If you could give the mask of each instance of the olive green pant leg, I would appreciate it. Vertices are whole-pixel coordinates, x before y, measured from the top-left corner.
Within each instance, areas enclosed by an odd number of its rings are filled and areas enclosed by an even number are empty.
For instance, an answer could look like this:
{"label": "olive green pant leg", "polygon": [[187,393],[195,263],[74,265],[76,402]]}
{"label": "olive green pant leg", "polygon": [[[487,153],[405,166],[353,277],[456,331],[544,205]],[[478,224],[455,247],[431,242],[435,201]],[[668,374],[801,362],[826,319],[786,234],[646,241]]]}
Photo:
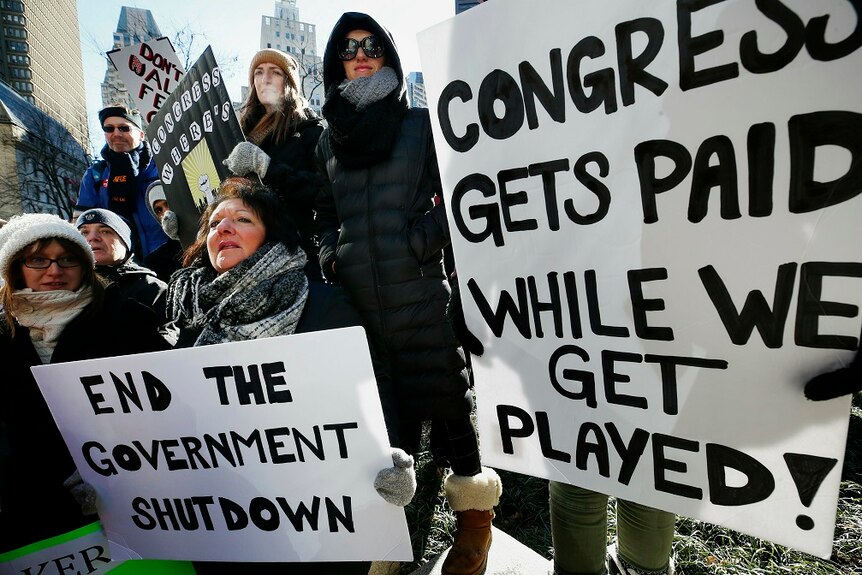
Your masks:
{"label": "olive green pant leg", "polygon": [[572,485],[551,481],[549,485],[549,503],[552,537],[554,548],[554,564],[557,575],[600,575],[605,573],[605,567],[607,532],[607,496]]}

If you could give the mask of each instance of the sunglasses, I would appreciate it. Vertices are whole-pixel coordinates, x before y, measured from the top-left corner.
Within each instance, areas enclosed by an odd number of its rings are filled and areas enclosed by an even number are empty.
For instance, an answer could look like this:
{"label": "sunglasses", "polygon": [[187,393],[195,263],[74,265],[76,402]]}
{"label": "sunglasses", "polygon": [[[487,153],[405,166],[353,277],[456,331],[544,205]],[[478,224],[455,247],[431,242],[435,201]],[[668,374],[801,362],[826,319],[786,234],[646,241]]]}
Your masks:
{"label": "sunglasses", "polygon": [[61,268],[73,268],[81,266],[81,262],[76,256],[61,256],[60,258],[54,259],[37,256],[28,256],[23,261],[24,266],[33,269],[37,269],[41,270],[48,269],[54,262]]}
{"label": "sunglasses", "polygon": [[346,61],[352,60],[356,57],[358,50],[361,47],[366,57],[375,59],[382,57],[384,50],[384,45],[381,39],[373,35],[358,40],[351,38],[343,38],[338,43],[338,55],[341,60]]}
{"label": "sunglasses", "polygon": [[113,133],[116,129],[123,133],[127,133],[131,131],[132,126],[126,125],[112,126],[103,126],[103,131],[106,133]]}

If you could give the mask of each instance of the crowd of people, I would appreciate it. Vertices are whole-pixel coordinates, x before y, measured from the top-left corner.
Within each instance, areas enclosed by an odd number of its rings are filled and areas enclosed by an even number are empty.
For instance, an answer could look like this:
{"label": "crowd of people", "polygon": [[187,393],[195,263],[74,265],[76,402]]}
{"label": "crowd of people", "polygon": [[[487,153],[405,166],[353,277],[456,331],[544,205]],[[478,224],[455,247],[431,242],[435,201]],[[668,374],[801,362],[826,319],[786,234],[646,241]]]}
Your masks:
{"label": "crowd of people", "polygon": [[[445,474],[444,492],[458,522],[453,544],[442,567],[443,575],[482,575],[492,543],[491,524],[503,488],[497,472],[482,465],[476,428],[471,419],[473,399],[461,329],[453,329],[451,292],[458,289],[451,261],[443,262],[450,238],[428,111],[408,107],[400,58],[393,37],[373,17],[348,11],[336,23],[326,45],[323,62],[325,128],[302,95],[296,60],[274,48],[258,51],[249,67],[250,92],[239,113],[245,138],[223,162],[235,176],[225,179],[202,215],[194,244],[180,246],[176,215],[171,211],[137,112],[116,104],[98,112],[106,140],[100,159],[84,174],[73,223],[49,214],[22,214],[0,225],[1,310],[0,357],[5,369],[0,397],[0,554],[74,529],[92,521],[98,494],[82,482],[29,368],[52,363],[247,340],[347,326],[364,327],[392,451],[393,466],[380,471],[373,485],[387,502],[404,507],[417,489],[413,457],[419,452],[423,425],[430,422],[430,448]],[[607,495],[551,481],[550,500],[555,574],[673,574],[674,514],[619,500],[616,541],[607,548]],[[305,565],[218,563],[194,563],[196,573],[340,573],[397,572],[397,566],[363,562]],[[859,356],[848,368],[813,379],[805,393],[818,400],[857,390],[861,381]]]}

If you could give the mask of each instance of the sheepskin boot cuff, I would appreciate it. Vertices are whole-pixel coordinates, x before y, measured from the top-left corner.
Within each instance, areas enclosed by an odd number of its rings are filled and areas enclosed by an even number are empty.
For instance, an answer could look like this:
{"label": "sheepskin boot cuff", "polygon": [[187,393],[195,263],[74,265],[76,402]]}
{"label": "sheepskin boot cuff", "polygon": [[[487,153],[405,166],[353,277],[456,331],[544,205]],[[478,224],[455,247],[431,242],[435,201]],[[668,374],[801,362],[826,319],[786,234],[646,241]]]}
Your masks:
{"label": "sheepskin boot cuff", "polygon": [[462,476],[449,473],[444,482],[444,490],[451,509],[455,511],[477,510],[482,511],[492,510],[498,504],[502,491],[501,481],[496,471],[488,467],[483,467],[481,472],[474,476]]}

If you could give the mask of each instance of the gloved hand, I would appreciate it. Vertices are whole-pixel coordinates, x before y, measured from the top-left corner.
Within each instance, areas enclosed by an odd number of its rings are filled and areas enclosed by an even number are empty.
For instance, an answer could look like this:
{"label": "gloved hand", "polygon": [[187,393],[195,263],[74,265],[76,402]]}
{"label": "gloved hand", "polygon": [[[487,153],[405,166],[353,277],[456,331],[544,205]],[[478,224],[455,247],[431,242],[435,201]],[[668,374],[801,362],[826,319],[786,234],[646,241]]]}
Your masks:
{"label": "gloved hand", "polygon": [[862,361],[859,350],[855,357],[847,367],[817,375],[806,384],[804,390],[805,396],[810,400],[819,401],[832,399],[857,392],[862,391]]}
{"label": "gloved hand", "polygon": [[234,148],[228,157],[223,163],[234,174],[238,176],[244,176],[252,172],[257,174],[261,179],[264,178],[269,166],[271,159],[266,153],[253,143],[249,142],[240,142]]}
{"label": "gloved hand", "polygon": [[451,325],[457,339],[465,350],[475,356],[482,356],[484,352],[484,345],[468,328],[465,321],[457,278],[454,272],[450,281],[451,293],[450,297],[446,310],[446,316]]}
{"label": "gloved hand", "polygon": [[391,451],[393,463],[393,467],[381,469],[378,473],[374,482],[375,489],[381,497],[389,503],[402,507],[406,506],[412,499],[417,487],[415,472],[413,467],[414,458],[401,449],[392,447]]}
{"label": "gloved hand", "polygon": [[175,240],[179,240],[179,233],[178,226],[179,228],[178,216],[174,211],[168,210],[163,213],[161,224],[162,229],[168,237]]}
{"label": "gloved hand", "polygon": [[81,509],[83,515],[92,515],[97,513],[96,505],[97,493],[91,485],[83,481],[77,469],[75,472],[63,482],[64,487],[68,488]]}

